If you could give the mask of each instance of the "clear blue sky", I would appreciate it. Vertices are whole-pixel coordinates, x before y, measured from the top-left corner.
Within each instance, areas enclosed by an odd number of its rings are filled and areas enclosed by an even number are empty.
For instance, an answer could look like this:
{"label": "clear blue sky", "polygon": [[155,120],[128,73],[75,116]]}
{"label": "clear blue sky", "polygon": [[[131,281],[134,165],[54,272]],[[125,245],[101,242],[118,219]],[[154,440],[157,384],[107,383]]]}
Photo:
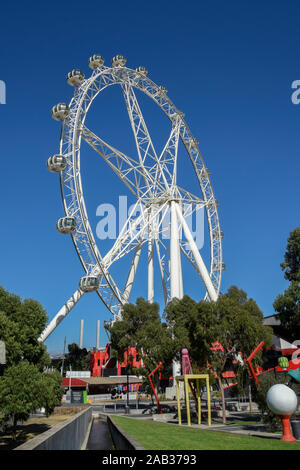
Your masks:
{"label": "clear blue sky", "polygon": [[[299,45],[300,33],[300,5],[298,1],[183,1],[121,2],[73,2],[7,2],[1,6],[0,80],[5,81],[7,88],[7,104],[0,105],[1,207],[0,256],[0,285],[24,298],[31,297],[39,300],[51,319],[77,287],[83,271],[70,239],[57,233],[55,227],[56,220],[63,214],[57,175],[50,174],[45,168],[47,158],[58,151],[59,126],[50,116],[51,107],[58,102],[71,100],[72,90],[65,79],[67,73],[77,66],[89,75],[88,58],[94,53],[103,54],[108,65],[115,54],[125,54],[129,67],[146,66],[153,81],[166,86],[170,97],[178,108],[184,111],[188,125],[199,142],[200,150],[209,169],[215,195],[219,202],[219,215],[224,235],[224,261],[226,265],[222,286],[223,292],[234,283],[255,299],[265,315],[273,314],[273,299],[288,286],[280,269],[289,232],[299,224],[299,147],[300,107],[291,102],[291,83],[300,77]],[[94,293],[85,296],[46,342],[49,351],[62,349],[65,335],[68,343],[79,340],[80,318],[85,320],[84,347],[95,346],[96,319],[108,320],[110,316]],[[88,200],[87,204],[94,229],[96,224],[95,207],[101,202],[115,203],[119,194],[127,194],[113,184],[106,169],[86,161],[83,165],[84,186]],[[115,121],[108,94],[96,119],[117,138],[117,146],[122,147],[122,129],[109,127]],[[184,281],[189,287],[189,294],[197,298],[199,294],[198,281],[186,277]],[[133,295],[147,295],[140,282]],[[101,329],[101,345],[105,344],[107,337]],[[112,109],[118,97],[112,95]]]}

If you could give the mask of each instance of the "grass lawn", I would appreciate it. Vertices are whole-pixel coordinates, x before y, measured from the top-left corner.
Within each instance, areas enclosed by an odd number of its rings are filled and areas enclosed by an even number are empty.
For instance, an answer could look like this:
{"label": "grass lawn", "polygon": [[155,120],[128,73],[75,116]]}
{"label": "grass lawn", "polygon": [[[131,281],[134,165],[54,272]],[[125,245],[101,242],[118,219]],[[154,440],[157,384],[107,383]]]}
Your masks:
{"label": "grass lawn", "polygon": [[250,436],[237,435],[230,433],[226,433],[214,431],[209,431],[184,427],[162,423],[138,420],[138,419],[116,416],[111,416],[112,420],[125,431],[143,447],[148,450],[300,450],[300,443],[290,443],[281,441],[277,439],[262,438]]}

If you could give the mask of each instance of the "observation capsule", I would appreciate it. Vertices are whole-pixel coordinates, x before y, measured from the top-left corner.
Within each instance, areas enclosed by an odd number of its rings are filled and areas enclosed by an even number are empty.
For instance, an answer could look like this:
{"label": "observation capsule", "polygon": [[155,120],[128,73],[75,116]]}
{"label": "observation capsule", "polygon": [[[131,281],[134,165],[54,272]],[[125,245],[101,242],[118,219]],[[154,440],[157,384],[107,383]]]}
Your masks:
{"label": "observation capsule", "polygon": [[99,282],[98,277],[94,276],[89,276],[89,275],[81,278],[79,284],[80,289],[84,292],[89,292],[96,291],[99,287]]}
{"label": "observation capsule", "polygon": [[66,168],[67,164],[67,161],[65,156],[63,155],[57,154],[55,155],[54,155],[47,160],[47,167],[49,171],[54,172],[58,172],[62,171]]}
{"label": "observation capsule", "polygon": [[68,234],[74,232],[76,228],[76,219],[72,217],[64,217],[59,219],[58,220],[56,226],[57,230],[61,233],[64,234]]}
{"label": "observation capsule", "polygon": [[77,86],[81,84],[84,79],[84,74],[81,70],[77,69],[73,69],[72,71],[68,73],[67,77],[67,81],[69,85],[73,86]]}
{"label": "observation capsule", "polygon": [[94,70],[102,67],[104,63],[104,59],[101,55],[95,54],[89,58],[88,64],[90,68]]}
{"label": "observation capsule", "polygon": [[64,103],[60,103],[52,107],[52,118],[58,121],[62,121],[67,118],[70,112],[70,109],[68,104]]}
{"label": "observation capsule", "polygon": [[145,76],[147,75],[148,71],[146,68],[147,67],[141,66],[140,66],[136,68],[136,71],[141,74]]}
{"label": "observation capsule", "polygon": [[125,56],[121,55],[116,55],[112,60],[112,66],[115,67],[121,67],[125,66],[126,62],[126,60]]}

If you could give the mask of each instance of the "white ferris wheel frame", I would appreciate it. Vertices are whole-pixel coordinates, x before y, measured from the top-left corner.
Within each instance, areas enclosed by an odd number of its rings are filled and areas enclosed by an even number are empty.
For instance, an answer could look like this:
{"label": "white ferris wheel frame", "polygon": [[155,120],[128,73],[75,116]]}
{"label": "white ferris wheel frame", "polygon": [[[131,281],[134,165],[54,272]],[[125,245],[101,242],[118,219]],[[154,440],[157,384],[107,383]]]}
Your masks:
{"label": "white ferris wheel frame", "polygon": [[[217,205],[211,185],[208,171],[198,148],[198,144],[184,120],[184,116],[173,104],[161,87],[157,85],[144,74],[124,66],[114,67],[103,66],[95,71],[76,88],[74,95],[69,105],[70,111],[69,116],[63,121],[60,140],[59,153],[66,158],[67,164],[65,170],[60,172],[60,185],[65,214],[76,219],[76,231],[71,234],[75,248],[86,274],[99,277],[100,283],[97,293],[114,318],[120,318],[122,305],[128,302],[134,281],[142,247],[147,241],[148,247],[148,300],[152,303],[154,296],[153,278],[154,274],[153,261],[154,246],[157,253],[165,303],[175,297],[179,298],[183,297],[183,285],[181,269],[181,253],[183,253],[201,277],[206,289],[205,299],[217,300],[220,290],[223,266],[222,259],[222,233],[220,228]],[[82,139],[88,144],[101,156],[137,199],[136,203],[113,246],[106,255],[102,256],[95,241],[89,221],[83,194],[80,169],[80,151]],[[121,85],[136,144],[138,160],[131,158],[102,140],[85,126],[86,115],[92,103],[99,93],[110,85]],[[172,129],[161,154],[157,155],[134,91],[135,87],[154,101],[171,121]],[[182,208],[183,203],[206,208],[210,240],[210,269],[207,269],[185,220]],[[200,198],[181,188],[176,184],[178,143],[180,138],[191,160],[202,194]],[[134,252],[124,289],[120,289],[110,274],[109,269],[112,264],[129,252]],[[39,340],[44,341],[67,315],[85,293],[78,288],[45,329]],[[160,235],[168,229],[170,234],[170,244],[167,248],[166,240],[162,241]],[[170,213],[170,227],[164,226],[164,220],[168,209]],[[181,229],[184,233],[186,241],[179,237]],[[138,217],[134,216],[138,208],[140,213]]]}

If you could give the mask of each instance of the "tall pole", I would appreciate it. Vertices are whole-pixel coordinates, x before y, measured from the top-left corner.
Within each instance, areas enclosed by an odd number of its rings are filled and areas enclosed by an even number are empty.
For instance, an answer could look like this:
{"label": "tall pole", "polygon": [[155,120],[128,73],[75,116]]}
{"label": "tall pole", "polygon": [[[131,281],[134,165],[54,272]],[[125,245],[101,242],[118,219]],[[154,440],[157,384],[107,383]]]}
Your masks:
{"label": "tall pole", "polygon": [[[154,296],[154,274],[153,253],[153,234],[152,225],[149,221],[148,230],[148,301],[153,304]],[[150,209],[149,218],[150,219],[152,211]]]}
{"label": "tall pole", "polygon": [[65,358],[65,353],[66,341],[66,337],[65,335],[64,342],[63,357],[61,371],[61,376],[63,377],[64,364]]}
{"label": "tall pole", "polygon": [[[182,282],[180,282],[181,272],[181,265],[179,243],[179,230],[176,211],[176,202],[171,200],[170,207],[171,216],[170,220],[170,280],[171,300],[175,298],[181,299],[183,295],[182,288]],[[175,377],[180,375],[181,371],[180,362],[174,361],[172,365],[172,373],[175,386]]]}
{"label": "tall pole", "polygon": [[100,320],[97,320],[97,324],[96,337],[96,350],[99,351],[100,347]]}
{"label": "tall pole", "polygon": [[83,335],[84,321],[85,320],[81,319],[80,326],[80,337],[79,346],[81,350],[83,347]]}

